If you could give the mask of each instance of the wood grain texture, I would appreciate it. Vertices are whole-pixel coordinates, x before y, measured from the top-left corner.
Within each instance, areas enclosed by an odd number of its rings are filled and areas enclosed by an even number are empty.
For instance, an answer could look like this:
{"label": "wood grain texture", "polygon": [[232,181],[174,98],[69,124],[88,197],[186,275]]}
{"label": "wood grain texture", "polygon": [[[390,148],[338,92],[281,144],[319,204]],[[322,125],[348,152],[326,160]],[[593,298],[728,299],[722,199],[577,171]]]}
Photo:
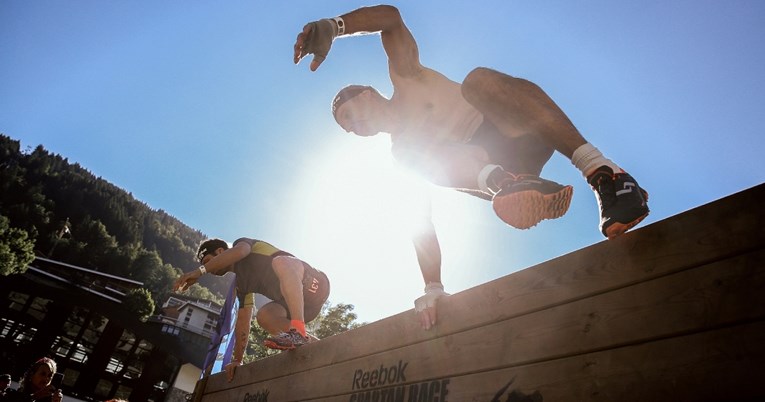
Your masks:
{"label": "wood grain texture", "polygon": [[[439,306],[439,324],[433,331],[422,331],[412,310],[239,368],[235,380],[229,384],[221,374],[211,376],[195,395],[199,401],[269,401],[399,400],[489,401],[514,378],[498,401],[505,401],[511,392],[553,400],[642,400],[710,400],[697,391],[715,389],[714,395],[759,395],[749,382],[763,364],[765,302],[765,223],[761,206],[765,191],[764,184],[641,228],[612,241],[605,241],[445,298]],[[705,382],[716,375],[726,381]],[[739,394],[728,393],[739,385]]]}

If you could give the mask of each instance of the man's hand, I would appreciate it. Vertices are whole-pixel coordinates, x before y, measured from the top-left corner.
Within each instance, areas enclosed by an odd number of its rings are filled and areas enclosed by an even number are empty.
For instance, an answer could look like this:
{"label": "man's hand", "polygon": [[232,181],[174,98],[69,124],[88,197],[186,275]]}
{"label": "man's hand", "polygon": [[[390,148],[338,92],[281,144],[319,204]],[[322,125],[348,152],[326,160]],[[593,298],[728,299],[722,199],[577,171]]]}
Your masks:
{"label": "man's hand", "polygon": [[325,60],[330,50],[333,41],[337,34],[338,29],[334,20],[328,19],[322,19],[322,20],[311,22],[304,26],[303,31],[298,35],[294,48],[294,54],[293,61],[297,65],[301,59],[309,54],[315,55],[310,65],[310,71],[316,71],[321,63]]}
{"label": "man's hand", "polygon": [[437,311],[436,307],[438,299],[443,296],[448,296],[449,294],[445,292],[442,284],[438,282],[431,282],[426,285],[424,295],[415,300],[415,310],[419,316],[421,325],[423,329],[428,330],[436,324]]}
{"label": "man's hand", "polygon": [[198,270],[194,270],[184,274],[179,277],[174,284],[173,289],[177,292],[181,292],[187,289],[194,284],[197,283],[198,278],[201,276],[201,272]]}
{"label": "man's hand", "polygon": [[228,382],[232,382],[233,379],[235,374],[236,370],[237,367],[242,365],[242,361],[233,360],[223,368],[226,373],[227,378]]}

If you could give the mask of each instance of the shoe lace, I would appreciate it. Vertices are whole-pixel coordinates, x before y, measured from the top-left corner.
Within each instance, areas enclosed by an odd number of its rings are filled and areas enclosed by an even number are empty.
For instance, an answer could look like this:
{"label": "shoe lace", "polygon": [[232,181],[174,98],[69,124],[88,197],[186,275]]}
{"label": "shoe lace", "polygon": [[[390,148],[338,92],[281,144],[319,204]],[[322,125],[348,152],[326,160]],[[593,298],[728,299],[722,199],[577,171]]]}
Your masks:
{"label": "shoe lace", "polygon": [[306,338],[296,330],[291,328],[288,334],[290,340],[294,343],[300,342],[304,342]]}

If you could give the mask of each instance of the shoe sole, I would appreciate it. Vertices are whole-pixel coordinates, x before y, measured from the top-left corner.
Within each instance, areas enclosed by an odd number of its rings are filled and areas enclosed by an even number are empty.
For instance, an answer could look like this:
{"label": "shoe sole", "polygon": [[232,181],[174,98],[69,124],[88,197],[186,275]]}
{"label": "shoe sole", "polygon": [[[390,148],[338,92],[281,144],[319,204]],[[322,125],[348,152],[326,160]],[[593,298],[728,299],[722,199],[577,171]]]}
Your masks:
{"label": "shoe sole", "polygon": [[[608,227],[605,231],[605,235],[609,241],[620,236],[637,225],[645,219],[651,211],[647,211],[646,213],[634,220],[628,223],[622,223],[618,222],[614,223]],[[641,188],[640,190],[646,203],[647,203],[649,196],[648,192]]]}
{"label": "shoe sole", "polygon": [[646,212],[645,214],[638,218],[626,224],[618,222],[614,223],[607,228],[606,229],[606,237],[610,240],[620,236],[638,224],[648,216],[649,212]]}
{"label": "shoe sole", "polygon": [[506,223],[518,229],[527,229],[536,225],[544,219],[556,219],[564,215],[569,208],[573,192],[573,186],[567,185],[557,192],[545,195],[537,191],[531,190],[518,192],[499,197],[494,197],[492,204],[495,213]]}
{"label": "shoe sole", "polygon": [[277,343],[266,340],[263,345],[270,349],[279,350],[293,350],[297,348],[295,345],[289,346],[284,346],[277,344]]}

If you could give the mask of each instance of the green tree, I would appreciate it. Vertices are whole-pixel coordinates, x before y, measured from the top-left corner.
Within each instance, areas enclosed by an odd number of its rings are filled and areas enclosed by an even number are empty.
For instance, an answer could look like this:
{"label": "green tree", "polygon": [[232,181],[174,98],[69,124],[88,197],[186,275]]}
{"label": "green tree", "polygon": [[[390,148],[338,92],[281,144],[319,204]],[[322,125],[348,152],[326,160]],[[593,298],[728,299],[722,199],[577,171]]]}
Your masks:
{"label": "green tree", "polygon": [[255,319],[253,316],[253,324],[250,329],[248,344],[243,361],[245,364],[279,353],[279,351],[267,348],[263,345],[264,340],[271,335],[267,331],[255,323]]}
{"label": "green tree", "polygon": [[[26,243],[33,242],[36,254],[44,256],[53,252],[52,259],[144,282],[158,304],[165,300],[171,279],[178,267],[196,266],[195,253],[197,246],[206,236],[202,233],[189,227],[163,210],[154,210],[124,190],[93,174],[77,163],[70,163],[65,157],[48,152],[41,144],[21,151],[20,142],[0,133],[0,214],[8,219],[7,226],[0,235],[0,273],[6,273],[18,266],[26,266],[26,262],[16,262],[24,253]],[[225,282],[207,275],[199,284],[209,289],[216,295],[223,294]],[[60,236],[63,223],[68,217],[71,233]]]}
{"label": "green tree", "polygon": [[122,303],[126,310],[136,314],[140,320],[144,320],[153,313],[155,306],[150,293],[146,288],[137,288],[129,291],[124,298]]}
{"label": "green tree", "polygon": [[139,252],[136,258],[131,265],[130,274],[131,279],[145,283],[150,280],[152,274],[161,269],[163,265],[161,258],[156,251],[148,251],[144,250]]}
{"label": "green tree", "polygon": [[166,264],[151,272],[144,284],[146,288],[151,292],[156,306],[161,306],[163,302],[167,299],[172,290],[172,286],[177,278],[180,276],[180,270],[171,266],[170,264]]}
{"label": "green tree", "polygon": [[362,325],[364,323],[358,323],[354,321],[359,317],[353,312],[354,306],[351,304],[340,303],[334,306],[327,302],[322,308],[322,310],[318,317],[307,325],[307,329],[320,339],[344,332]]}
{"label": "green tree", "polygon": [[210,291],[209,289],[198,284],[194,284],[186,290],[186,294],[191,297],[197,298],[199,299],[210,300],[219,304],[222,305],[225,303],[225,299],[222,298]]}
{"label": "green tree", "polygon": [[9,219],[7,217],[0,215],[0,275],[19,274],[24,273],[27,269],[28,265],[34,260],[34,242],[29,237],[26,231],[22,229],[10,227]]}

